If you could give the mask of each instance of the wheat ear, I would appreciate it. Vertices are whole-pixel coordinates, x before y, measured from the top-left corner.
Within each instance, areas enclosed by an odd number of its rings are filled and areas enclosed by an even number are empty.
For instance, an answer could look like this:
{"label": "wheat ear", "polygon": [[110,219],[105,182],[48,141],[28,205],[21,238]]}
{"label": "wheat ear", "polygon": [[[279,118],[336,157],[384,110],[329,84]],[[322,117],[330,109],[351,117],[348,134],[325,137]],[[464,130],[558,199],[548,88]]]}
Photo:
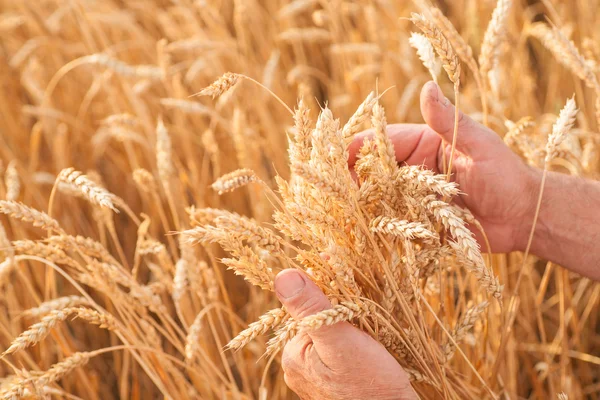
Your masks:
{"label": "wheat ear", "polygon": [[76,187],[89,202],[98,206],[110,209],[117,213],[119,212],[114,204],[115,196],[111,193],[90,179],[80,171],[77,171],[73,168],[66,168],[58,175],[57,180],[60,182],[64,182],[69,183]]}
{"label": "wheat ear", "polygon": [[212,188],[221,194],[235,190],[250,183],[254,182],[258,182],[262,183],[262,179],[261,181],[252,170],[246,169],[240,169],[224,175],[212,184]]}
{"label": "wheat ear", "polygon": [[226,349],[238,350],[244,347],[258,336],[263,334],[272,329],[274,329],[280,325],[288,316],[287,312],[282,308],[278,308],[271,310],[259,317],[259,320],[250,324],[247,329],[246,329],[241,332],[227,344]]}
{"label": "wheat ear", "polygon": [[23,221],[31,223],[36,227],[61,233],[63,232],[56,220],[52,218],[46,213],[36,210],[21,203],[13,201],[0,200],[0,213],[5,214]]}

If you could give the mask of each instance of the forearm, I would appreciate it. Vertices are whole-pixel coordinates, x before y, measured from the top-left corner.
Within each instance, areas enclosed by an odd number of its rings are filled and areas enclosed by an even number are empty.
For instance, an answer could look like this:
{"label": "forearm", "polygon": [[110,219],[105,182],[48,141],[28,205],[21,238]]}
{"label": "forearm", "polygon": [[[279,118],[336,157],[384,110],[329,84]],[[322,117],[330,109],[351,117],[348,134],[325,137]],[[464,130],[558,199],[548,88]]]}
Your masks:
{"label": "forearm", "polygon": [[[582,179],[552,172],[548,172],[538,220],[531,248],[531,253],[565,267],[582,275],[600,281],[600,182]],[[534,218],[530,221],[526,221],[523,226],[528,235]],[[523,244],[523,250],[526,245],[526,240]]]}

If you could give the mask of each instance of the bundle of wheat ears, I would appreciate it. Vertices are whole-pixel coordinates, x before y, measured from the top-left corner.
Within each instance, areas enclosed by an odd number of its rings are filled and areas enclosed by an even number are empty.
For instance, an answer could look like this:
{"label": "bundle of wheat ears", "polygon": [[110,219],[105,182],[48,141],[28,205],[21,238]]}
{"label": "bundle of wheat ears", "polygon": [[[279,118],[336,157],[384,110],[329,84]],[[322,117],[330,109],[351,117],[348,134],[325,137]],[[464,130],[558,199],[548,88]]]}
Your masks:
{"label": "bundle of wheat ears", "polygon": [[[311,330],[342,321],[352,321],[385,345],[415,380],[440,385],[442,374],[448,378],[455,393],[462,393],[461,381],[452,381],[452,371],[443,367],[454,355],[458,345],[477,322],[485,323],[486,297],[502,302],[502,285],[486,265],[478,245],[465,220],[474,220],[470,213],[449,203],[459,192],[457,185],[447,181],[447,177],[416,166],[399,166],[386,127],[386,116],[373,91],[343,127],[327,107],[320,112],[316,125],[311,123],[307,106],[301,99],[294,114],[295,125],[290,134],[289,152],[291,175],[288,181],[276,176],[278,197],[251,169],[237,170],[222,177],[211,186],[221,194],[248,184],[258,184],[279,206],[273,215],[275,227],[281,235],[251,219],[224,210],[195,209],[193,215],[200,225],[183,233],[189,242],[218,243],[234,257],[221,259],[227,267],[261,289],[272,290],[275,272],[284,268],[300,268],[307,272],[334,304],[333,308],[296,321],[282,308],[270,310],[227,344],[230,349],[240,349],[257,336],[271,330],[277,331],[267,344],[267,354],[278,351],[301,330]],[[464,300],[469,306],[451,330],[452,334],[439,344],[430,338],[438,320],[426,321],[421,303],[430,295],[438,296],[440,289],[437,273],[441,268],[444,280],[452,279],[468,285]],[[366,120],[371,122],[375,135],[364,140],[355,167],[357,179],[352,178],[348,165],[348,144]],[[228,83],[225,76],[206,90],[221,93]]]}
{"label": "bundle of wheat ears", "polygon": [[[537,207],[542,203],[547,170],[594,179],[600,177],[600,143],[599,24],[596,0],[571,2],[498,0],[414,1],[227,0],[185,1],[108,0],[100,2],[44,0],[0,0],[0,170],[4,178],[0,186],[0,398],[114,399],[295,399],[282,377],[281,350],[296,334],[346,320],[381,343],[407,372],[419,397],[430,399],[596,398],[600,390],[599,328],[600,285],[529,254],[536,220],[525,253],[491,254],[484,229],[470,212],[453,201],[463,193],[452,177],[460,109],[496,132],[525,162],[544,171]],[[421,122],[418,90],[432,78],[455,106],[455,126],[438,174],[419,165],[398,164],[386,122]],[[303,270],[331,301],[333,308],[296,321],[273,295],[276,273],[289,268]],[[351,170],[348,165],[350,147],[359,148]]]}

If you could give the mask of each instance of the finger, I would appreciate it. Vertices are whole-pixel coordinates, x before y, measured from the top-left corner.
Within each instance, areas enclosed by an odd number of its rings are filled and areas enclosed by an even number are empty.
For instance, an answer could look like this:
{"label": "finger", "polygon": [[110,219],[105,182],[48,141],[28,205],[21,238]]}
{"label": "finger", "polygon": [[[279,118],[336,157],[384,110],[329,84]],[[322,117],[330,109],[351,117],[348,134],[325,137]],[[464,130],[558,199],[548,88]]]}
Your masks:
{"label": "finger", "polygon": [[[424,119],[428,126],[436,132],[449,143],[452,142],[454,131],[455,109],[454,105],[446,98],[438,85],[434,81],[429,81],[422,89],[420,101],[422,114]],[[489,142],[497,138],[495,133],[472,119],[467,115],[460,112],[459,119],[458,134],[456,144],[457,149],[469,156],[474,157],[482,153],[488,146]]]}
{"label": "finger", "polygon": [[[392,124],[387,126],[387,132],[394,146],[396,158],[399,162],[405,161],[410,155],[420,142],[423,132],[427,129],[427,125],[421,124]],[[362,146],[365,139],[373,137],[374,133],[373,129],[369,129],[357,134],[353,141],[349,146],[349,158],[348,163],[351,168],[355,165],[359,151]]]}
{"label": "finger", "polygon": [[283,351],[281,361],[281,365],[284,372],[284,378],[287,386],[295,392],[302,399],[304,395],[303,391],[307,386],[307,378],[309,373],[308,364],[306,358],[306,349],[312,345],[312,339],[306,334],[301,332],[286,344]]}
{"label": "finger", "polygon": [[276,276],[275,283],[275,290],[279,299],[293,318],[299,320],[307,316],[312,315],[324,310],[331,308],[331,303],[318,287],[303,273],[294,269],[288,269],[281,272]]}
{"label": "finger", "polygon": [[[303,273],[294,269],[288,269],[279,273],[275,280],[275,290],[279,299],[294,319],[298,320],[331,308],[331,303],[319,288]],[[356,334],[355,329],[349,323],[339,323],[331,326],[324,326],[314,331],[309,332],[310,337],[318,344],[337,347],[337,343],[351,340],[351,336]]]}

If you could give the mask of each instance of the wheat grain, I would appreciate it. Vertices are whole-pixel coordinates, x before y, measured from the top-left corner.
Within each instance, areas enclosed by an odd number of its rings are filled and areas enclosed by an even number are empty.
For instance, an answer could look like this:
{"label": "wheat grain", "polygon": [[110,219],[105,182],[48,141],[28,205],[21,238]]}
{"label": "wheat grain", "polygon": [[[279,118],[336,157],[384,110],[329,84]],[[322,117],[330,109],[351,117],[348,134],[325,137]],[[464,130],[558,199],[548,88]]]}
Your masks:
{"label": "wheat grain", "polygon": [[452,82],[457,86],[459,85],[460,77],[460,63],[457,55],[448,40],[437,27],[423,16],[419,14],[413,13],[411,20],[423,33],[429,41],[442,61],[443,67]]}
{"label": "wheat grain", "polygon": [[501,301],[502,286],[492,272],[487,268],[479,250],[479,246],[475,240],[472,233],[467,229],[463,220],[458,217],[446,203],[435,199],[435,197],[429,196],[425,200],[425,206],[435,217],[437,221],[443,224],[446,229],[450,232],[456,241],[456,243],[450,243],[452,247],[457,249],[464,257],[466,261],[465,266],[473,272],[474,272],[478,280],[491,296]]}
{"label": "wheat grain", "polygon": [[132,127],[135,127],[139,125],[139,121],[137,117],[128,113],[122,113],[118,114],[114,114],[104,118],[101,122],[102,125],[124,125]]}
{"label": "wheat grain", "polygon": [[496,67],[498,60],[498,53],[500,45],[505,39],[507,28],[506,26],[510,9],[512,5],[512,0],[498,0],[496,7],[493,12],[491,21],[490,22],[485,33],[479,58],[480,71],[482,76],[486,77],[491,70]]}
{"label": "wheat grain", "polygon": [[185,293],[189,285],[187,273],[189,266],[186,260],[180,258],[175,265],[175,273],[173,279],[173,287],[171,296],[176,307],[179,307],[179,304]]}
{"label": "wheat grain", "polygon": [[218,217],[226,216],[230,213],[224,210],[212,208],[203,208],[197,209],[193,206],[187,209],[187,211],[192,225],[208,225],[213,223]]}
{"label": "wheat grain", "polygon": [[133,178],[136,184],[140,189],[146,193],[156,193],[158,189],[157,188],[156,182],[154,178],[151,173],[146,170],[142,168],[140,168],[133,171]]}
{"label": "wheat grain", "polygon": [[58,380],[70,373],[73,369],[78,368],[86,364],[92,356],[92,353],[88,352],[78,352],[59,363],[55,364],[35,381],[36,386],[45,386]]}
{"label": "wheat grain", "polygon": [[137,77],[155,80],[162,79],[163,75],[163,71],[159,67],[148,65],[140,65],[132,66],[111,57],[105,54],[96,54],[84,57],[83,61],[91,64],[100,65],[106,67],[122,76],[133,77]]}
{"label": "wheat grain", "polygon": [[79,236],[60,235],[56,236],[52,236],[44,240],[53,247],[65,250],[78,250],[91,257],[97,258],[106,263],[114,265],[118,265],[119,263],[102,244],[90,238]]}
{"label": "wheat grain", "polygon": [[298,325],[298,321],[291,318],[287,320],[284,326],[278,329],[275,334],[267,343],[267,347],[266,354],[272,354],[279,351],[292,339],[298,334],[299,330]]}
{"label": "wheat grain", "polygon": [[68,254],[56,247],[39,242],[28,240],[22,240],[20,241],[14,241],[12,244],[14,251],[18,253],[23,254],[38,256],[58,264],[63,264],[78,269],[79,265],[76,261],[66,255]]}
{"label": "wheat grain", "polygon": [[552,53],[557,61],[562,64],[586,83],[590,87],[594,88],[597,92],[599,86],[597,78],[594,72],[579,51],[573,42],[564,35],[561,30],[555,27],[549,28],[545,23],[536,23],[529,28],[528,33],[540,40],[545,47]]}
{"label": "wheat grain", "polygon": [[8,355],[31,346],[43,340],[57,324],[64,321],[72,314],[92,324],[100,326],[102,328],[113,330],[117,328],[117,322],[113,317],[107,314],[101,313],[85,308],[68,308],[64,309],[50,311],[48,315],[44,316],[41,321],[33,325],[27,330],[20,335],[13,341],[8,349],[4,352],[2,356]]}
{"label": "wheat grain", "polygon": [[258,336],[264,334],[270,330],[278,327],[288,316],[287,312],[282,308],[278,308],[269,311],[263,315],[259,317],[259,320],[250,324],[247,329],[246,329],[241,332],[227,344],[226,349],[238,350],[244,347]]}
{"label": "wheat grain", "polygon": [[472,329],[476,322],[480,320],[482,313],[488,308],[489,302],[483,302],[474,307],[467,309],[458,322],[452,332],[453,343],[452,340],[443,347],[443,351],[446,362],[452,358],[456,349],[455,343],[461,343],[470,329]]}
{"label": "wheat grain", "polygon": [[278,36],[279,40],[286,42],[301,42],[314,43],[327,42],[331,40],[331,34],[327,30],[319,28],[292,28],[282,32]]}
{"label": "wheat grain", "polygon": [[427,229],[427,226],[419,222],[410,222],[406,220],[402,220],[383,216],[380,216],[371,221],[370,228],[373,232],[381,232],[402,237],[408,240],[421,239],[433,239],[437,237],[437,235]]}
{"label": "wheat grain", "polygon": [[557,156],[558,148],[574,125],[576,117],[578,111],[577,106],[573,96],[573,98],[567,100],[567,102],[561,111],[557,120],[553,127],[546,146],[546,152],[545,163],[548,163]]}
{"label": "wheat grain", "polygon": [[34,227],[39,227],[43,229],[54,231],[58,233],[62,233],[62,229],[60,227],[58,222],[43,212],[36,210],[21,203],[13,201],[8,201],[0,200],[0,213],[5,214],[17,219],[27,222],[32,223]]}
{"label": "wheat grain", "polygon": [[473,56],[473,51],[471,47],[463,38],[446,16],[436,7],[429,8],[429,10],[433,20],[444,36],[450,43],[452,47],[463,62],[465,62],[469,68],[476,76],[480,73],[476,62]]}
{"label": "wheat grain", "polygon": [[507,145],[512,146],[517,144],[517,137],[518,137],[529,129],[535,126],[535,122],[529,117],[524,117],[515,122],[509,120],[505,121],[505,125],[509,130],[504,137],[504,141]]}
{"label": "wheat grain", "polygon": [[318,4],[318,0],[296,0],[278,9],[277,17],[282,19],[287,18],[295,18],[300,14],[309,11],[313,8]]}
{"label": "wheat grain", "polygon": [[43,317],[41,321],[33,325],[21,334],[13,341],[8,349],[6,349],[2,355],[3,357],[33,345],[44,339],[49,334],[51,329],[59,323],[65,320],[70,314],[64,310],[55,310],[48,315]]}
{"label": "wheat grain", "polygon": [[168,184],[173,173],[172,154],[172,148],[171,139],[162,119],[159,118],[156,129],[156,152],[157,166],[160,179],[166,190],[168,190],[169,185]]}
{"label": "wheat grain", "polygon": [[234,232],[239,236],[239,238],[256,245],[270,252],[275,253],[280,252],[280,239],[276,236],[274,232],[266,228],[262,227],[255,221],[245,217],[243,217],[233,213],[229,213],[218,217],[214,220],[215,225],[219,228]]}
{"label": "wheat grain", "polygon": [[6,199],[6,200],[10,201],[14,201],[18,198],[20,193],[21,185],[17,169],[16,168],[16,160],[12,160],[8,165],[5,172]]}
{"label": "wheat grain", "polygon": [[403,187],[415,185],[420,192],[425,193],[430,193],[432,192],[440,195],[445,198],[452,198],[460,193],[457,185],[453,182],[448,182],[445,175],[436,174],[432,171],[418,166],[401,166],[393,178],[394,184],[401,188]]}
{"label": "wheat grain", "polygon": [[214,100],[214,98],[222,95],[232,88],[242,77],[238,74],[227,72],[221,77],[198,93],[198,95],[203,96],[211,96]]}
{"label": "wheat grain", "polygon": [[375,130],[375,134],[374,138],[379,158],[389,174],[393,173],[398,169],[394,147],[387,133],[387,123],[385,113],[383,109],[379,104],[375,104],[373,107],[372,123]]}
{"label": "wheat grain", "polygon": [[252,250],[245,246],[235,245],[237,258],[224,258],[220,261],[229,268],[233,270],[236,275],[241,275],[246,280],[252,284],[260,287],[266,290],[273,290],[274,274],[265,261],[256,255]]}
{"label": "wheat grain", "polygon": [[371,112],[377,101],[376,97],[375,92],[370,92],[366,99],[360,104],[356,111],[347,122],[342,129],[342,135],[346,142],[350,142],[353,138],[360,130],[362,126],[371,116]]}
{"label": "wheat grain", "polygon": [[220,194],[231,191],[235,190],[250,183],[257,182],[262,183],[262,181],[258,178],[254,172],[248,169],[240,169],[224,175],[212,184],[212,188]]}
{"label": "wheat grain", "polygon": [[114,205],[115,197],[114,195],[94,182],[81,172],[77,171],[73,168],[66,168],[60,172],[56,180],[71,184],[80,191],[85,198],[91,203],[111,210],[117,213],[119,212]]}
{"label": "wheat grain", "polygon": [[337,198],[343,201],[348,198],[348,193],[344,185],[335,180],[333,177],[328,174],[323,174],[316,170],[316,169],[305,164],[292,165],[292,172],[298,176],[302,177],[307,182],[313,185],[316,189],[320,190],[323,194],[335,196]]}
{"label": "wheat grain", "polygon": [[36,317],[45,315],[53,311],[58,310],[62,310],[78,306],[88,305],[88,301],[85,297],[74,295],[70,296],[66,296],[51,300],[45,302],[34,308],[29,309],[24,311],[20,316],[32,317]]}
{"label": "wheat grain", "polygon": [[435,385],[435,383],[429,378],[417,370],[410,368],[406,368],[404,369],[408,376],[410,381],[413,382],[419,382],[426,383],[431,385]]}
{"label": "wheat grain", "polygon": [[318,329],[323,326],[329,326],[338,323],[338,322],[349,321],[355,318],[359,318],[364,312],[364,310],[356,304],[348,302],[342,302],[341,304],[337,305],[330,309],[325,310],[304,318],[298,322],[298,328],[303,330],[312,331]]}
{"label": "wheat grain", "polygon": [[186,338],[185,353],[186,360],[188,363],[192,363],[197,355],[201,351],[200,344],[200,337],[202,330],[203,325],[202,322],[203,317],[203,313],[199,313],[196,317],[190,327],[189,332]]}
{"label": "wheat grain", "polygon": [[427,37],[421,34],[413,32],[410,37],[409,42],[413,48],[415,48],[420,59],[423,64],[429,72],[433,80],[437,83],[438,68],[438,64],[435,57],[435,52],[433,47],[427,38]]}

